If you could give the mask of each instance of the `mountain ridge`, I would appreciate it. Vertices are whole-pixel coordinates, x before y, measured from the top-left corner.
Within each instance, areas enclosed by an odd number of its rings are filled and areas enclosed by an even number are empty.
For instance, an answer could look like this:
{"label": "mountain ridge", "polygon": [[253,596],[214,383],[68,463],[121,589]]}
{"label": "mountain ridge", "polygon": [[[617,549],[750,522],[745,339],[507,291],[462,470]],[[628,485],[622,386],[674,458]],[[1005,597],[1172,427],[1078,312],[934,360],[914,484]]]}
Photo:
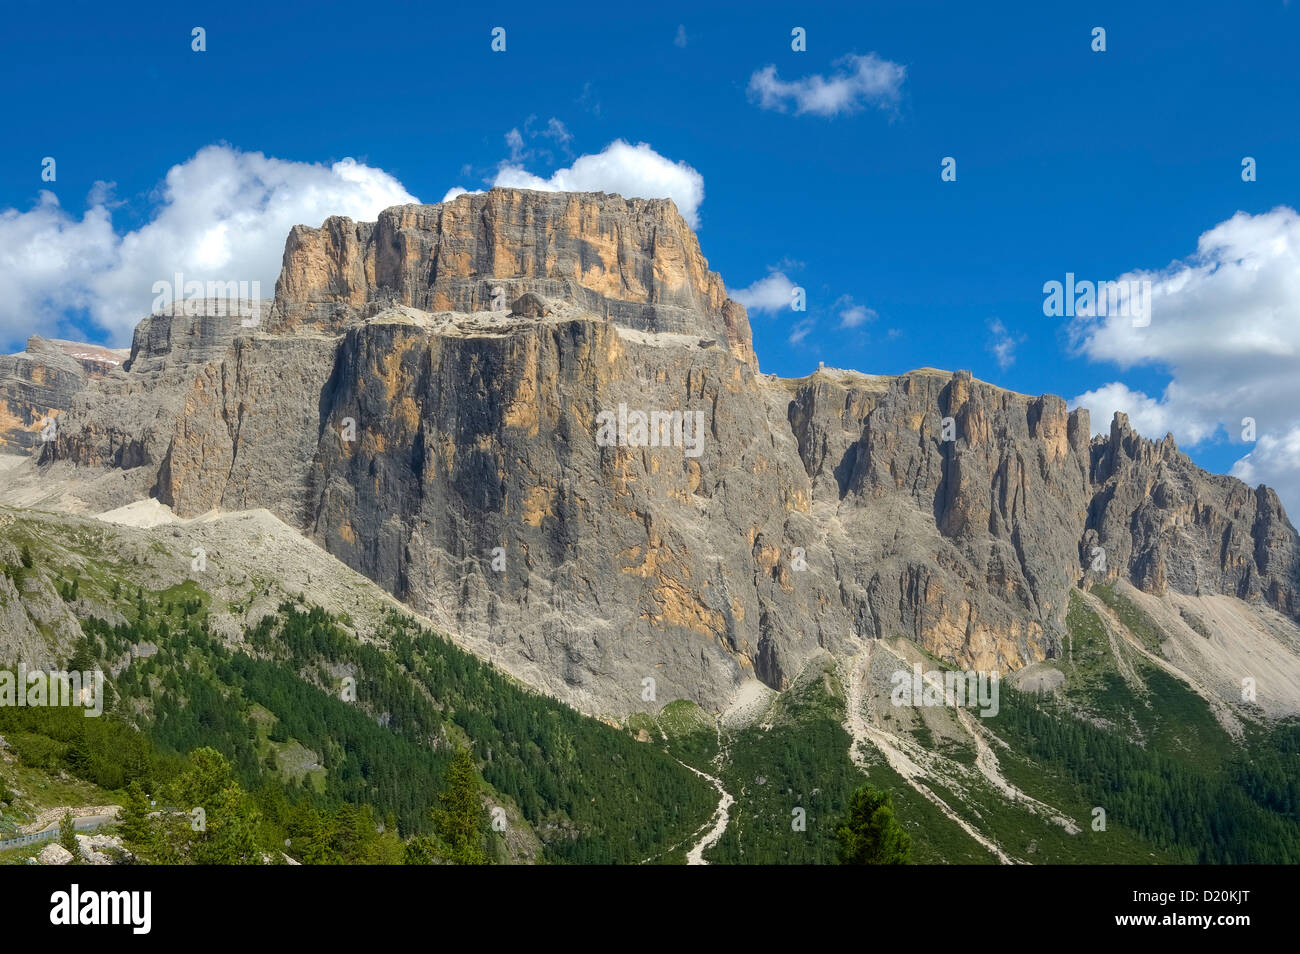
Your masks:
{"label": "mountain ridge", "polygon": [[[129,361],[77,390],[37,459],[14,470],[4,499],[34,501],[60,487],[64,505],[96,512],[152,496],[183,515],[264,507],[420,612],[443,606],[459,632],[497,647],[508,668],[547,691],[617,715],[645,708],[644,679],[655,679],[658,693],[716,708],[750,677],[779,690],[819,650],[850,654],[857,639],[903,635],[955,665],[1009,671],[1061,655],[1068,594],[1077,585],[1126,579],[1148,592],[1222,592],[1296,616],[1300,545],[1275,493],[1201,471],[1172,442],[1141,439],[1118,414],[1108,436],[1091,437],[1088,412],[1051,395],[1023,396],[959,373],[922,369],[893,377],[821,370],[799,380],[759,373],[743,307],[730,300],[671,201],[495,189],[436,205],[389,208],[374,225],[330,218],[320,229],[294,228],[264,325],[249,328],[212,306],[147,317],[137,328]],[[709,421],[697,459],[678,446],[598,445],[596,419],[623,405],[646,415],[701,412]],[[505,304],[531,292],[550,315],[512,315]]]}

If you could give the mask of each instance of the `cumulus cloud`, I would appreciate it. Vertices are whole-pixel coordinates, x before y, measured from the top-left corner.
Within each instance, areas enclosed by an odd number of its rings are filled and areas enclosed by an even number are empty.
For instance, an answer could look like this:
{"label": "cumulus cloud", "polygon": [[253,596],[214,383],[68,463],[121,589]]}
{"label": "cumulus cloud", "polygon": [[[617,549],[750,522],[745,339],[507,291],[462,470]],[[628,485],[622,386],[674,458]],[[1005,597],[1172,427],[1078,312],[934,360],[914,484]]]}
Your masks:
{"label": "cumulus cloud", "polygon": [[[1161,270],[1133,271],[1119,280],[1151,281],[1150,323],[1145,326],[1121,315],[1079,317],[1069,327],[1071,344],[1077,353],[1127,369],[1147,365],[1167,372],[1172,380],[1157,398],[1114,381],[1077,397],[1074,402],[1091,408],[1094,431],[1106,432],[1112,410],[1126,410],[1138,431],[1157,437],[1170,430],[1184,447],[1218,437],[1240,442],[1243,418],[1254,418],[1259,442],[1238,463],[1239,473],[1278,488],[1295,487],[1294,460],[1287,450],[1298,426],[1296,410],[1300,403],[1300,216],[1292,208],[1282,207],[1256,215],[1240,212],[1201,235],[1194,254]],[[1287,505],[1300,513],[1300,497],[1293,489]]]}
{"label": "cumulus cloud", "polygon": [[774,64],[753,72],[748,85],[749,97],[762,108],[786,112],[792,109],[795,115],[811,114],[828,118],[858,111],[869,105],[884,109],[894,109],[899,102],[906,73],[905,66],[870,53],[864,56],[850,54],[834,62],[835,70],[828,76],[816,74],[788,81],[781,79]]}
{"label": "cumulus cloud", "polygon": [[839,298],[833,307],[838,310],[841,328],[856,328],[874,321],[879,316],[875,310],[855,302],[851,296],[845,295]]}
{"label": "cumulus cloud", "polygon": [[1131,389],[1122,382],[1112,382],[1079,395],[1070,404],[1089,408],[1093,434],[1108,434],[1110,424],[1116,412],[1126,413],[1131,425],[1143,436],[1158,439],[1172,432],[1180,442],[1191,447],[1214,435],[1215,427],[1200,418],[1182,416],[1175,405],[1166,398],[1153,398],[1142,392]]}
{"label": "cumulus cloud", "polygon": [[773,271],[768,275],[743,289],[728,289],[728,295],[742,305],[750,312],[761,312],[774,313],[791,307],[795,285],[782,271]]}
{"label": "cumulus cloud", "polygon": [[1251,485],[1265,483],[1274,488],[1287,507],[1289,516],[1294,522],[1300,509],[1294,505],[1300,502],[1300,424],[1278,435],[1261,434],[1253,450],[1235,463],[1231,470],[1231,474]]}
{"label": "cumulus cloud", "polygon": [[170,169],[150,200],[145,224],[120,234],[112,224],[116,203],[110,184],[98,183],[87,198],[87,210],[78,218],[63,208],[52,192],[42,192],[31,210],[0,210],[0,338],[11,346],[33,333],[85,336],[92,324],[116,345],[126,343],[136,322],[151,310],[154,282],[171,282],[178,271],[191,281],[260,281],[262,297],[272,296],[287,233],[294,224],[318,225],[331,214],[373,220],[387,206],[418,201],[391,175],[348,158],[330,165],[294,162],[214,144]]}
{"label": "cumulus cloud", "polygon": [[704,198],[704,177],[687,163],[666,158],[644,143],[634,145],[617,139],[599,153],[582,155],[569,166],[543,177],[530,172],[520,164],[508,161],[502,164],[491,182],[492,186],[553,191],[600,191],[641,198],[671,198],[686,221],[695,229],[699,224],[699,207]]}

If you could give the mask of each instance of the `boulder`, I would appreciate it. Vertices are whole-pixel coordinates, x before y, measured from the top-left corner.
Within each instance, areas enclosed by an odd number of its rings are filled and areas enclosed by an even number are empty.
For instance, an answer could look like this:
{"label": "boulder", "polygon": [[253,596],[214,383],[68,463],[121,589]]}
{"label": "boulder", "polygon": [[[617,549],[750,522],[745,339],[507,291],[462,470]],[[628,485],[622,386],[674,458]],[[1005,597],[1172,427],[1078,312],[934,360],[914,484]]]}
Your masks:
{"label": "boulder", "polygon": [[530,292],[522,295],[510,303],[509,317],[541,318],[551,315],[551,310],[542,297]]}
{"label": "boulder", "polygon": [[44,865],[66,865],[72,863],[74,855],[58,843],[50,843],[43,847],[38,856],[39,862]]}

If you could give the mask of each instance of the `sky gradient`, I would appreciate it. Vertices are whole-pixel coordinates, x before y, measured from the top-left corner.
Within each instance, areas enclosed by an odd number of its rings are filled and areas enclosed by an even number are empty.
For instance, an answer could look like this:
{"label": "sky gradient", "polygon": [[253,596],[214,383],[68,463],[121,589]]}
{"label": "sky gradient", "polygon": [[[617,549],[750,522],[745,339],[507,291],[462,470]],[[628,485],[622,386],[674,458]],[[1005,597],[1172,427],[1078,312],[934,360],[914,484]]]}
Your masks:
{"label": "sky gradient", "polygon": [[[825,364],[883,374],[927,366],[958,370],[1018,391],[1087,399],[1097,429],[1121,406],[1147,437],[1170,431],[1203,467],[1276,485],[1293,510],[1300,506],[1300,363],[1300,222],[1293,213],[1300,162],[1300,9],[1280,1],[1222,5],[874,3],[870,5],[747,4],[742,15],[696,3],[622,7],[502,5],[458,13],[427,2],[343,3],[54,4],[8,2],[2,53],[6,146],[0,157],[0,350],[17,350],[32,332],[122,345],[149,305],[151,281],[211,266],[274,281],[287,218],[366,213],[398,200],[440,201],[451,188],[482,189],[497,181],[539,181],[645,194],[700,193],[678,205],[695,222],[709,263],[749,309],[762,370],[797,377]],[[1068,273],[1095,281],[1137,276],[1156,286],[1149,329],[1101,318],[1046,317],[1043,285]],[[776,307],[791,284],[807,290],[807,311]],[[1242,441],[1240,420],[1255,419],[1258,442]],[[956,159],[956,181],[941,180],[943,157]],[[805,28],[806,51],[791,50],[792,28]],[[192,27],[205,29],[206,51],[192,50]],[[43,158],[57,160],[55,181],[41,179]],[[506,29],[506,51],[491,50],[496,26]],[[1242,181],[1243,158],[1255,159],[1256,181]],[[1106,51],[1094,51],[1093,28],[1105,28]]]}

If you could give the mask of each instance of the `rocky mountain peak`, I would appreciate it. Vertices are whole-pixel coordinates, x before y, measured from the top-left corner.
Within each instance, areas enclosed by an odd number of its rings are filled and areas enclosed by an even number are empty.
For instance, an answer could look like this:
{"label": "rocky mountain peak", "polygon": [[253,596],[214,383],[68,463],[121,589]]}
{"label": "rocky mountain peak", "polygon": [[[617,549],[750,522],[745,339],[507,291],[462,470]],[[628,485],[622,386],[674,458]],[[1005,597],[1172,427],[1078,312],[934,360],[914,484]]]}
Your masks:
{"label": "rocky mountain peak", "polygon": [[388,305],[402,304],[430,312],[499,310],[526,293],[572,302],[621,326],[649,333],[674,332],[722,339],[738,358],[756,367],[745,308],[728,298],[722,278],[709,270],[696,236],[669,199],[629,199],[603,193],[562,193],[500,188],[431,205],[406,205],[386,209],[373,224],[332,217],[319,228],[297,226],[290,232],[277,285],[272,329],[283,330],[304,325],[334,333]]}
{"label": "rocky mountain peak", "polygon": [[52,431],[51,424],[69,405],[88,380],[106,375],[123,364],[128,354],[122,350],[34,335],[28,338],[24,352],[12,355],[0,355],[0,448],[25,453],[39,449],[49,438]]}
{"label": "rocky mountain peak", "polygon": [[1273,492],[1200,470],[1169,439],[1146,441],[1117,413],[1107,435],[1091,438],[1089,413],[1053,395],[1021,395],[959,372],[927,368],[896,376],[827,369],[793,381],[758,373],[744,309],[731,300],[671,201],[495,189],[433,205],[388,208],[371,224],[337,218],[291,231],[274,300],[253,327],[221,309],[190,307],[146,318],[137,329],[129,363],[96,377],[59,358],[0,361],[0,395],[16,420],[31,421],[41,400],[67,409],[35,466],[10,472],[8,494],[64,494],[76,510],[100,512],[151,496],[183,516],[264,508],[473,647],[535,685],[587,708],[615,714],[642,707],[642,679],[656,678],[661,699],[684,697],[716,708],[748,677],[780,690],[816,653],[854,653],[864,640],[902,636],[958,666],[1007,672],[1061,654],[1071,589],[1124,578],[1149,593],[1219,593],[1300,615],[1300,541]]}

